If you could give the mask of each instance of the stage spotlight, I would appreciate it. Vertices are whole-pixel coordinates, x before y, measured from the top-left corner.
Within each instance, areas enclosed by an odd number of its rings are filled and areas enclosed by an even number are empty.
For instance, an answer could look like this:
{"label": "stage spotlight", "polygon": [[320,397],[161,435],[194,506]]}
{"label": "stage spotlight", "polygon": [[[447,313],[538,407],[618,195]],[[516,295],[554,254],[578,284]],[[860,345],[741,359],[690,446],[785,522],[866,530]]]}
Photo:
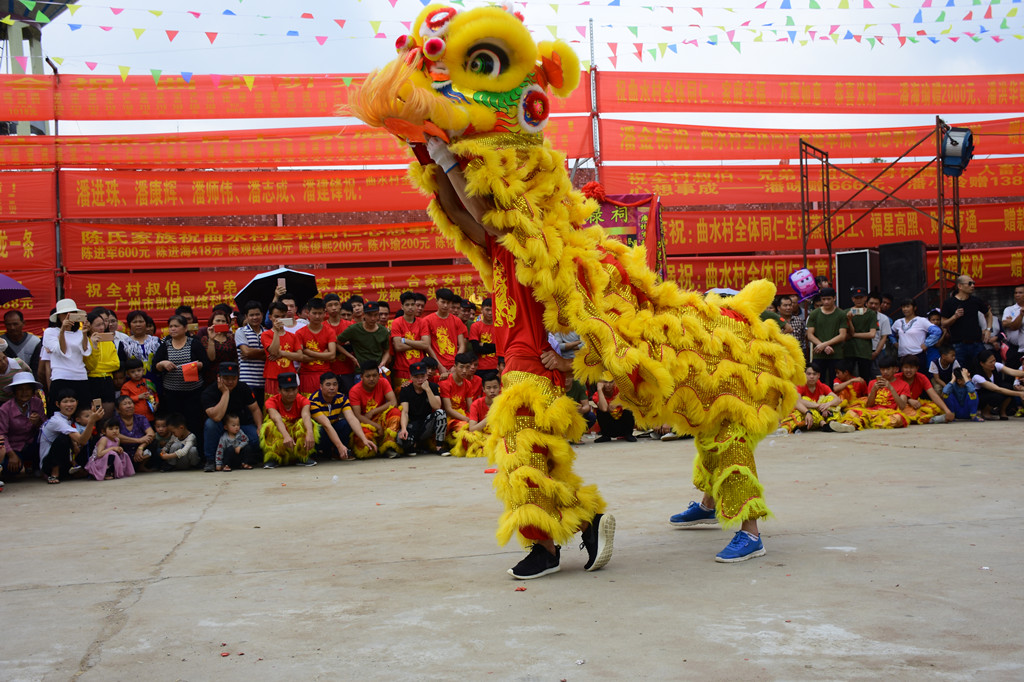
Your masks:
{"label": "stage spotlight", "polygon": [[950,176],[960,176],[967,167],[973,156],[974,147],[971,129],[950,127],[944,130],[942,145],[942,156],[943,174]]}

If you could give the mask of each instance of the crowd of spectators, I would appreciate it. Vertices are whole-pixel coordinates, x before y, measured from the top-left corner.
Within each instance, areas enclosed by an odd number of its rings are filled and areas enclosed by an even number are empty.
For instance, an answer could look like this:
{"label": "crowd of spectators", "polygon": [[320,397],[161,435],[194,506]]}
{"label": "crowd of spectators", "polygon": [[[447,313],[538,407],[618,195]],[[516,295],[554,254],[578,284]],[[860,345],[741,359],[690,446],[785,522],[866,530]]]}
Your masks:
{"label": "crowd of spectators", "polygon": [[956,279],[955,290],[939,308],[920,312],[914,300],[894,301],[892,296],[854,287],[849,292],[853,305],[844,311],[836,305],[836,291],[823,281],[817,295],[802,308],[795,296],[779,296],[762,317],[775,319],[785,332],[798,340],[808,360],[806,385],[798,387],[799,399],[795,410],[779,426],[790,433],[815,429],[843,433],[870,428],[898,428],[914,424],[951,422],[958,419],[980,422],[1024,416],[1024,372],[1021,367],[1021,348],[1024,344],[1024,284],[1014,287],[1014,303],[997,314],[986,301],[976,295],[973,278],[963,274]]}
{"label": "crowd of spectators", "polygon": [[[476,304],[442,288],[435,293],[436,311],[428,314],[425,294],[403,292],[395,316],[386,303],[332,293],[301,302],[280,286],[272,302],[216,305],[202,326],[191,309],[182,305],[161,329],[145,311],[130,311],[122,324],[115,312],[101,307],[85,313],[70,299],[59,300],[41,337],[26,331],[20,311],[7,310],[0,340],[0,443],[4,480],[36,474],[53,485],[71,476],[105,480],[147,472],[199,469],[209,472],[296,465],[311,466],[327,459],[345,460],[423,454],[480,456],[487,436],[487,411],[499,393],[503,363],[496,350],[491,299]],[[975,293],[972,278],[960,276],[955,293],[941,307],[921,315],[913,303],[856,287],[850,291],[853,305],[845,311],[836,305],[836,292],[825,283],[812,302],[781,295],[764,314],[797,340],[808,359],[807,379],[794,412],[779,424],[787,432],[817,429],[836,432],[966,420],[1003,420],[1023,414],[1024,284],[1014,288],[1014,303],[998,315]],[[565,391],[600,442],[641,437],[678,438],[667,426],[637,434],[633,414],[622,405],[610,375],[590,386],[567,376]],[[578,334],[550,333],[551,349],[570,360],[585,346]]]}

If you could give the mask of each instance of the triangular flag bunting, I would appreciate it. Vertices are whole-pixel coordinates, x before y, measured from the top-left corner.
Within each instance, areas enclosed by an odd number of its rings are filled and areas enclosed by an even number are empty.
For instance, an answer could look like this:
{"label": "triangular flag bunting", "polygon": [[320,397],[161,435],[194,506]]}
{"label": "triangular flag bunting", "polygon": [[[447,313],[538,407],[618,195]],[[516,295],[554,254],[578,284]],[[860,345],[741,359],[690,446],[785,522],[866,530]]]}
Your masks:
{"label": "triangular flag bunting", "polygon": [[114,15],[118,15],[124,11],[124,9],[123,8],[119,8],[111,7],[110,9]]}
{"label": "triangular flag bunting", "polygon": [[350,77],[344,77],[343,75],[342,79],[343,83],[346,87],[350,86],[354,78]]}
{"label": "triangular flag bunting", "polygon": [[557,26],[555,25],[548,25],[547,27],[548,29],[551,33],[553,37],[557,38]]}
{"label": "triangular flag bunting", "polygon": [[903,36],[898,36],[898,40],[901,47],[904,45],[907,39]]}
{"label": "triangular flag bunting", "polygon": [[766,5],[766,1],[755,6],[755,9],[765,9]]}
{"label": "triangular flag bunting", "polygon": [[[2,23],[8,25],[12,25],[16,22],[12,19],[10,15],[8,15],[2,19],[0,19],[0,23]],[[79,29],[82,25],[78,25]],[[71,29],[74,30],[76,29]]]}
{"label": "triangular flag bunting", "polygon": [[327,36],[315,36],[315,40],[317,41],[320,46],[324,45],[324,44],[328,38]]}
{"label": "triangular flag bunting", "polygon": [[796,41],[796,32],[794,31],[788,31],[790,42],[795,43]]}
{"label": "triangular flag bunting", "polygon": [[208,38],[211,44],[213,44],[219,34],[216,32],[206,32],[205,34]]}
{"label": "triangular flag bunting", "polygon": [[114,28],[111,26],[100,26],[101,30],[103,30],[107,32],[111,31]]}
{"label": "triangular flag bunting", "polygon": [[72,31],[76,31],[82,28],[82,24],[68,24],[69,29]]}
{"label": "triangular flag bunting", "polygon": [[611,63],[613,68],[617,68],[617,57],[615,56],[613,56],[608,58]]}
{"label": "triangular flag bunting", "polygon": [[863,8],[866,9],[872,9],[874,8],[872,4],[871,4],[869,0],[864,0],[863,4]]}
{"label": "triangular flag bunting", "polygon": [[[552,9],[556,14],[558,13],[559,5],[555,4],[551,4],[550,6]],[[397,0],[394,1],[397,2]]]}
{"label": "triangular flag bunting", "polygon": [[152,77],[153,77],[155,85],[159,85],[159,80],[163,70],[155,69],[150,69]]}
{"label": "triangular flag bunting", "polygon": [[783,0],[780,6],[780,9],[791,9],[791,7],[790,0]]}
{"label": "triangular flag bunting", "polygon": [[819,3],[814,0],[810,0],[809,3],[809,9],[821,9]]}
{"label": "triangular flag bunting", "polygon": [[81,5],[69,4],[65,6],[69,11],[72,16],[82,7]]}
{"label": "triangular flag bunting", "polygon": [[658,49],[661,57],[664,57],[665,52],[667,48],[667,43],[658,43]]}
{"label": "triangular flag bunting", "polygon": [[669,44],[669,50],[673,52],[674,53],[678,53],[678,48],[677,44],[673,43],[674,44]]}
{"label": "triangular flag bunting", "polygon": [[1006,19],[1004,18],[1001,23],[1000,26],[1001,29],[1008,29],[1008,23]]}
{"label": "triangular flag bunting", "polygon": [[944,10],[943,10],[935,21],[936,23],[940,22],[945,21],[945,16],[946,14]]}
{"label": "triangular flag bunting", "polygon": [[20,0],[22,4],[30,10],[34,9],[36,4],[35,0]]}
{"label": "triangular flag bunting", "polygon": [[37,10],[35,18],[35,21],[42,24],[50,23],[50,19],[40,10]]}
{"label": "triangular flag bunting", "polygon": [[60,57],[51,57],[51,59],[59,65],[62,65],[64,61],[64,58]]}
{"label": "triangular flag bunting", "polygon": [[894,29],[895,28],[897,35],[901,35],[901,25],[897,23],[898,24],[893,24]]}
{"label": "triangular flag bunting", "polygon": [[698,13],[702,18],[703,16],[703,11],[701,7],[693,7],[694,11]]}
{"label": "triangular flag bunting", "polygon": [[657,50],[655,49],[648,49],[647,51],[650,55],[651,53],[652,60],[656,60],[657,56]]}
{"label": "triangular flag bunting", "polygon": [[126,81],[130,68],[129,66],[118,66],[123,81]]}
{"label": "triangular flag bunting", "polygon": [[913,23],[923,23],[923,14],[921,10],[918,10],[913,19]]}
{"label": "triangular flag bunting", "polygon": [[373,34],[375,34],[379,33],[379,28],[382,22],[383,21],[372,21],[368,22],[370,23]]}
{"label": "triangular flag bunting", "polygon": [[786,21],[786,26],[794,26],[795,22],[792,16],[787,16]]}
{"label": "triangular flag bunting", "polygon": [[577,30],[580,34],[582,37],[586,37],[587,26],[576,26]]}
{"label": "triangular flag bunting", "polygon": [[87,67],[91,70],[95,70],[98,64],[97,62],[92,62],[86,61],[85,63]]}
{"label": "triangular flag bunting", "polygon": [[29,57],[25,56],[15,56],[14,58],[20,67],[22,73],[27,73],[27,66]]}
{"label": "triangular flag bunting", "polygon": [[992,19],[993,17],[992,11],[992,7],[990,4],[983,17],[985,19]]}
{"label": "triangular flag bunting", "polygon": [[301,34],[296,30],[290,30],[286,32],[286,36],[291,37],[297,37]]}
{"label": "triangular flag bunting", "polygon": [[188,11],[187,13],[191,15],[195,18],[200,18],[201,13],[196,11]]}
{"label": "triangular flag bunting", "polygon": [[963,19],[964,21],[968,21],[973,19],[973,11],[969,11],[964,17]]}
{"label": "triangular flag bunting", "polygon": [[638,27],[636,26],[627,26],[627,29],[632,33],[634,37],[638,37]]}
{"label": "triangular flag bunting", "polygon": [[840,0],[838,7],[838,9],[849,9],[849,4],[848,0]]}
{"label": "triangular flag bunting", "polygon": [[237,16],[237,14],[233,12],[233,11],[229,9],[225,9],[222,13],[222,15],[231,16]]}
{"label": "triangular flag bunting", "polygon": [[215,87],[219,87],[219,84],[221,80],[221,76],[217,74],[210,74],[210,78],[212,83]]}
{"label": "triangular flag bunting", "polygon": [[402,25],[407,29],[405,30],[411,30],[412,21],[401,21]]}
{"label": "triangular flag bunting", "polygon": [[[158,17],[162,16],[163,12],[162,10],[148,10],[150,13],[157,17]],[[70,9],[71,5],[68,5],[69,9]]]}
{"label": "triangular flag bunting", "polygon": [[347,20],[341,19],[337,19],[333,20],[339,25],[339,27],[343,29],[345,25],[346,21]]}
{"label": "triangular flag bunting", "polygon": [[300,17],[300,18],[307,19],[314,19],[314,15],[313,14],[309,12],[304,12]]}
{"label": "triangular flag bunting", "polygon": [[165,32],[169,40],[169,42],[173,42],[174,38],[178,35],[179,31],[175,30],[166,30]]}
{"label": "triangular flag bunting", "polygon": [[190,82],[192,78],[193,74],[192,72],[181,72],[182,79],[187,83],[191,83]]}
{"label": "triangular flag bunting", "polygon": [[145,28],[132,28],[133,31],[137,40],[143,35],[146,30]]}
{"label": "triangular flag bunting", "polygon": [[242,77],[249,91],[252,91],[254,85],[255,77],[251,75],[247,75]]}

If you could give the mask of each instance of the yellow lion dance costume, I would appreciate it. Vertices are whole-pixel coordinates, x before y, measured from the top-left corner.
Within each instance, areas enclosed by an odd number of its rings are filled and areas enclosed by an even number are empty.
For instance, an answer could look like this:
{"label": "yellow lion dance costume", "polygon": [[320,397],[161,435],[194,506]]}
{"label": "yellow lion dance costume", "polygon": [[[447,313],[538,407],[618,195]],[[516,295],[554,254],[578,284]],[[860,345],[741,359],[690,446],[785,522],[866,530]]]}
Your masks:
{"label": "yellow lion dance costume", "polygon": [[[803,359],[795,340],[758,318],[776,292],[770,281],[757,281],[729,300],[680,290],[674,283],[660,282],[646,264],[645,251],[607,238],[600,227],[582,227],[597,205],[572,188],[563,157],[541,135],[549,114],[548,90],[565,97],[579,84],[579,60],[563,41],[534,43],[519,14],[498,6],[465,10],[430,4],[398,42],[399,58],[369,76],[349,110],[368,124],[385,128],[410,145],[418,161],[410,165],[411,180],[432,199],[428,211],[437,226],[475,266],[493,295],[499,354],[506,356],[503,391],[491,409],[491,431],[484,450],[498,466],[495,491],[506,507],[496,535],[503,545],[518,531],[524,546],[544,541],[562,544],[583,529],[605,509],[595,485],[584,486],[572,469],[575,455],[568,442],[578,440],[585,426],[572,401],[564,396],[563,374],[539,359],[547,347],[545,330],[577,332],[587,344],[571,366],[577,378],[593,382],[608,371],[641,425],[670,424],[675,431],[696,436],[695,485],[715,500],[717,518],[726,527],[769,515],[756,474],[752,450],[796,404],[795,384],[803,382]],[[596,570],[608,557],[592,558],[586,570]]]}

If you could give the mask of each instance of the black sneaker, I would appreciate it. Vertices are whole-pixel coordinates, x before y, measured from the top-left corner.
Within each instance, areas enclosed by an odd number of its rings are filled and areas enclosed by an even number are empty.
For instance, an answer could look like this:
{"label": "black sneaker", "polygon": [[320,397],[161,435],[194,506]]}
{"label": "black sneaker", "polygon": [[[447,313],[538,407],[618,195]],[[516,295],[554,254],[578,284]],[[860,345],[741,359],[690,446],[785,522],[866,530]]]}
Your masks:
{"label": "black sneaker", "polygon": [[213,472],[215,471],[215,467],[213,463],[206,463],[204,467],[204,472]]}
{"label": "black sneaker", "polygon": [[605,435],[602,435],[595,439],[595,443],[603,443],[610,442],[611,438],[610,437]]}
{"label": "black sneaker", "polygon": [[399,453],[396,449],[390,447],[383,450],[381,454],[388,459],[392,459],[397,458]]}
{"label": "black sneaker", "polygon": [[582,534],[580,549],[585,549],[588,554],[588,560],[585,566],[585,571],[594,571],[598,570],[607,564],[611,557],[613,549],[613,539],[615,527],[615,518],[610,514],[597,514],[591,521],[589,526]]}
{"label": "black sneaker", "polygon": [[526,580],[539,578],[559,571],[560,547],[556,547],[556,552],[553,556],[540,544],[534,544],[529,554],[513,568],[508,569],[508,573],[518,580]]}
{"label": "black sneaker", "polygon": [[626,442],[634,443],[637,442],[637,437],[630,435],[623,438]]}
{"label": "black sneaker", "polygon": [[263,468],[266,469],[272,469],[277,468],[277,464],[275,462],[271,461],[267,461],[266,463],[265,461]]}

